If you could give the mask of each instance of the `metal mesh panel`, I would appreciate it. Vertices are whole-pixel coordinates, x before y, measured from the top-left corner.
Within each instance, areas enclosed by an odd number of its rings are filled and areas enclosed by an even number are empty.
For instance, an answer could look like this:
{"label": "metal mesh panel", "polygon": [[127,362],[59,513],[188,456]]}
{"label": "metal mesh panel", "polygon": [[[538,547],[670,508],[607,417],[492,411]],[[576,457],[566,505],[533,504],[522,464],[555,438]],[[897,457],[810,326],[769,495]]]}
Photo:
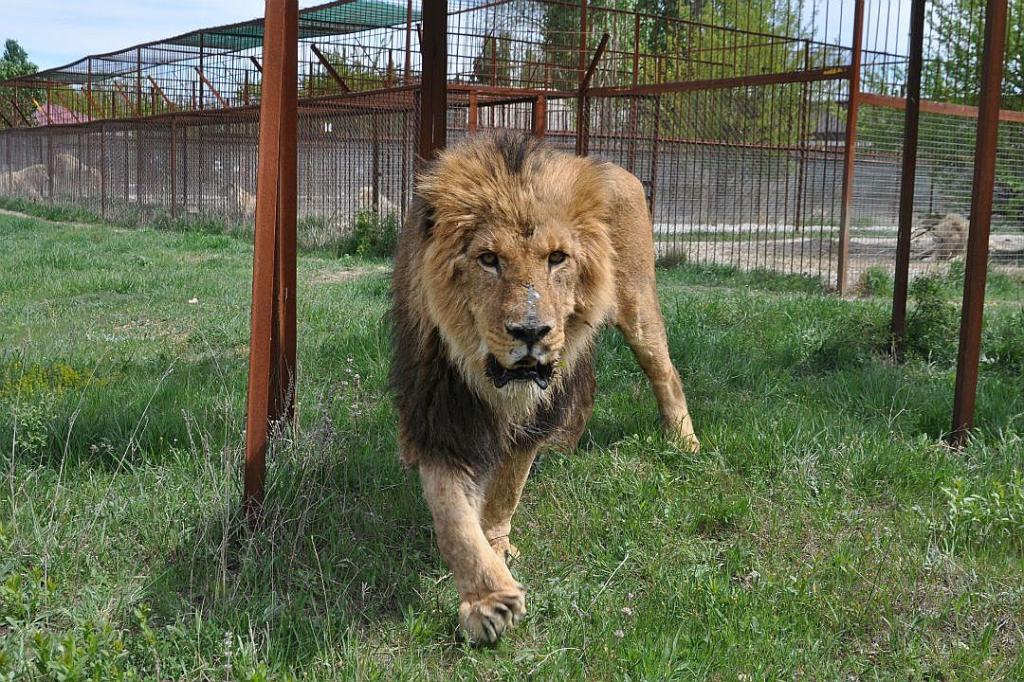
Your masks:
{"label": "metal mesh panel", "polygon": [[[652,208],[658,253],[662,258],[814,275],[833,285],[837,279],[854,3],[823,0],[737,3],[681,3],[673,16],[654,16],[601,1],[584,3],[559,0],[454,1],[449,3],[447,83],[449,143],[480,130],[515,129],[545,136],[556,147],[614,161],[639,176]],[[113,219],[216,220],[248,230],[253,220],[263,24],[255,19],[102,55],[3,85],[0,115],[18,128],[0,130],[0,194],[82,206]],[[414,171],[421,69],[419,0],[356,0],[302,10],[299,42],[299,188],[300,244],[331,249],[363,215],[402,216],[409,199]],[[862,97],[875,98],[861,107],[850,210],[849,272],[852,282],[870,267],[891,270],[894,258],[903,116],[897,107],[905,74],[906,2],[867,0],[863,40]],[[975,121],[961,114],[924,113],[911,272],[925,272],[962,254],[961,217],[968,215]],[[1021,269],[1024,178],[1020,178],[1023,121],[1003,124],[992,250],[994,266]],[[971,105],[977,85],[941,61],[947,44],[968,44],[972,36],[951,33],[930,16],[927,31],[926,77],[943,78],[957,102]],[[33,99],[49,103],[33,114],[24,110]],[[932,3],[938,18],[949,3]]]}
{"label": "metal mesh panel", "polygon": [[[949,262],[964,259],[971,200],[976,122],[973,117],[923,112],[921,116],[915,196],[914,230],[911,245],[910,275],[947,272]],[[852,209],[851,246],[851,272],[854,280],[873,268],[893,272],[897,231],[903,136],[903,111],[884,107],[868,106],[862,109],[858,133],[857,161]],[[1003,122],[1000,127],[1000,152],[997,158],[997,180],[991,230],[989,260],[993,268],[1009,272],[1024,273],[1024,123]]]}

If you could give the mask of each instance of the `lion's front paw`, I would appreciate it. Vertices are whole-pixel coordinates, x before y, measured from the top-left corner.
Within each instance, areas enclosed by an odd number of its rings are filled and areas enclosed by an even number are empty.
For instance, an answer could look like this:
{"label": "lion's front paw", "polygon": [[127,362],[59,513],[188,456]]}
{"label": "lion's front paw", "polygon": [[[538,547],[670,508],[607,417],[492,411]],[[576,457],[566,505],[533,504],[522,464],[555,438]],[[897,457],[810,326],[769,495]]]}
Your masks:
{"label": "lion's front paw", "polygon": [[665,436],[673,441],[682,449],[688,452],[696,454],[700,451],[701,445],[689,420],[684,420],[671,425],[667,422],[663,422]]}
{"label": "lion's front paw", "polygon": [[691,453],[695,454],[699,452],[701,447],[700,442],[694,433],[690,433],[685,435],[680,435],[677,440],[681,448],[682,448]]}
{"label": "lion's front paw", "polygon": [[525,616],[525,591],[520,587],[509,589],[491,593],[479,600],[462,602],[459,612],[460,627],[467,638],[475,644],[494,644],[506,630],[510,629]]}
{"label": "lion's front paw", "polygon": [[489,541],[492,548],[499,557],[508,564],[511,559],[517,559],[521,556],[518,548],[510,542],[508,536],[500,536]]}

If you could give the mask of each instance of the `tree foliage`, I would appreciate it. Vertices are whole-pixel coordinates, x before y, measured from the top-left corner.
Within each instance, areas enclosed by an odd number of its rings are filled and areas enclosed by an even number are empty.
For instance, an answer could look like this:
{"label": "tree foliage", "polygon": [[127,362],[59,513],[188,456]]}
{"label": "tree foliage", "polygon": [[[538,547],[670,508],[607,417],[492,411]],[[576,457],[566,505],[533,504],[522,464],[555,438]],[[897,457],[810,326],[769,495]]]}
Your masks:
{"label": "tree foliage", "polygon": [[[946,0],[928,3],[927,23],[930,35],[922,76],[922,97],[929,100],[977,104],[980,93],[981,71],[985,19],[984,4],[976,0]],[[1003,89],[1003,107],[1020,111],[1024,106],[1024,56],[1021,49],[1024,30],[1024,0],[1010,0],[1008,8],[1008,38],[1005,59]]]}
{"label": "tree foliage", "polygon": [[[38,70],[36,65],[29,60],[27,53],[15,39],[6,39],[3,52],[0,58],[0,83],[9,79],[34,73]],[[35,108],[32,99],[39,100],[39,90],[32,88],[19,88],[17,92],[17,106],[26,117],[30,117]],[[20,122],[20,116],[16,113],[12,104],[6,97],[0,97],[0,110],[5,118],[16,124]],[[13,88],[8,94],[11,99],[16,98]]]}

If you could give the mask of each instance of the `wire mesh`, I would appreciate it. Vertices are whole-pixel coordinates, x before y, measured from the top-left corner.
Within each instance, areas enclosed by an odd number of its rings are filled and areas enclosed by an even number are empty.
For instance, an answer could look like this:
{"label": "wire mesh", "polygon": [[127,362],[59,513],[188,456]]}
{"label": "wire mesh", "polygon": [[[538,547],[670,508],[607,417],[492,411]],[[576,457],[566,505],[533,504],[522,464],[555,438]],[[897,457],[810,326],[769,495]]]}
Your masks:
{"label": "wire mesh", "polygon": [[[670,10],[655,2],[618,3],[553,0],[451,0],[448,19],[448,140],[490,129],[530,130],[557,147],[613,161],[636,173],[646,189],[661,258],[814,275],[833,285],[837,275],[855,2],[834,0],[754,0],[748,3],[682,2]],[[253,223],[262,49],[262,21],[253,20],[113,52],[0,84],[0,161],[0,194],[82,206],[113,219],[219,220],[245,231]],[[332,248],[353,229],[361,214],[400,221],[410,196],[416,161],[421,32],[419,0],[347,0],[301,10],[299,47],[299,241],[307,247]],[[896,0],[866,0],[861,91],[875,98],[861,107],[850,210],[850,276],[853,281],[872,268],[891,270],[894,257],[902,132],[908,6]],[[958,114],[923,114],[912,272],[926,272],[960,256],[962,219],[968,213],[975,122],[966,108]],[[977,82],[970,59],[953,69],[950,50],[975,54],[982,1],[932,3],[926,31],[925,90],[963,107],[977,103]],[[991,259],[996,267],[1022,268],[1024,118],[1003,124]],[[1011,36],[1005,107],[1020,111],[1012,65],[1019,59],[1020,36]]]}

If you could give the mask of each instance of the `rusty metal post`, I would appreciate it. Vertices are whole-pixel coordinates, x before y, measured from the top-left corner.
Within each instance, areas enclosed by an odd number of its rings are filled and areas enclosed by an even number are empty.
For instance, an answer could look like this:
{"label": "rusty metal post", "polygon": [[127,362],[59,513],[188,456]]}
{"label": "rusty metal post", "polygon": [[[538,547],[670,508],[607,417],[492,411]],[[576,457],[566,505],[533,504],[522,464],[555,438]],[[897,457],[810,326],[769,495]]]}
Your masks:
{"label": "rusty metal post", "polygon": [[176,125],[177,116],[172,116],[170,122],[170,143],[169,158],[171,214],[172,219],[177,217],[177,123]]}
{"label": "rusty metal post", "polygon": [[656,95],[654,99],[655,105],[650,166],[651,173],[649,199],[649,208],[653,222],[655,211],[655,205],[657,190],[657,177],[660,129],[661,109],[661,95]]}
{"label": "rusty metal post", "polygon": [[407,85],[411,82],[411,48],[413,5],[413,0],[407,0],[406,12],[405,45],[404,74],[403,82]]}
{"label": "rusty metal post", "polygon": [[899,227],[897,240],[891,325],[894,357],[902,359],[905,344],[907,299],[909,282],[909,266],[912,234],[919,130],[921,79],[923,63],[923,43],[926,0],[913,0],[911,11],[909,58],[906,86],[906,104],[904,120],[904,137],[899,214]]}
{"label": "rusty metal post", "polygon": [[54,163],[53,140],[53,126],[48,124],[47,129],[47,185],[48,197],[52,203],[54,199]]}
{"label": "rusty metal post", "polygon": [[372,148],[371,171],[371,196],[375,214],[379,211],[380,203],[381,163],[380,117],[378,115],[372,115],[371,120],[371,144]]}
{"label": "rusty metal post", "polygon": [[87,87],[86,91],[88,119],[91,121],[93,118],[92,85],[93,75],[92,63],[92,59],[90,56],[87,60]]}
{"label": "rusty metal post", "polygon": [[543,95],[539,95],[534,100],[532,106],[532,134],[538,137],[544,137],[546,134],[547,120],[547,98]]}
{"label": "rusty metal post", "polygon": [[101,216],[106,218],[107,214],[107,178],[106,129],[106,125],[101,123],[100,128],[100,184],[101,206]]}
{"label": "rusty metal post", "polygon": [[422,69],[420,104],[420,126],[418,155],[421,161],[429,160],[446,145],[447,93],[447,0],[423,0],[422,7],[423,26],[421,39]]}
{"label": "rusty metal post", "polygon": [[136,48],[136,115],[139,115],[143,110],[142,74],[141,55],[141,48]]}
{"label": "rusty metal post", "polygon": [[841,295],[846,295],[849,287],[849,259],[850,225],[852,217],[852,207],[856,158],[857,129],[858,119],[865,5],[865,0],[856,0],[854,15],[852,54],[849,75],[849,99],[844,142],[844,157],[837,273],[837,287]]}
{"label": "rusty metal post", "polygon": [[284,78],[282,85],[281,130],[276,231],[277,241],[275,295],[275,318],[277,329],[275,340],[275,376],[272,381],[277,390],[273,392],[270,418],[272,422],[294,421],[295,409],[296,363],[296,308],[297,262],[296,252],[297,214],[298,34],[298,8],[296,0],[289,0],[285,24]]}
{"label": "rusty metal post", "polygon": [[472,133],[476,132],[478,127],[478,118],[479,114],[478,105],[478,92],[474,89],[469,92],[469,99],[467,111],[467,132]]}
{"label": "rusty metal post", "polygon": [[297,0],[266,0],[264,75],[260,111],[259,158],[254,256],[246,435],[246,460],[243,506],[251,521],[257,518],[264,496],[265,461],[271,419],[284,404],[280,396],[282,387],[289,395],[293,386],[293,368],[287,365],[287,356],[288,308],[294,309],[294,284],[289,288],[288,279],[294,280],[294,221],[295,193],[295,123],[297,76]]}
{"label": "rusty metal post", "polygon": [[[638,134],[639,102],[637,97],[633,96],[630,100],[630,138],[628,146],[627,168],[631,173],[635,171],[635,163],[638,140]],[[641,21],[640,13],[636,12],[634,16],[634,27],[631,84],[635,89],[639,82],[639,52]]]}
{"label": "rusty metal post", "polygon": [[981,90],[975,153],[970,230],[968,238],[959,349],[950,440],[955,445],[962,446],[967,440],[974,421],[987,269],[990,231],[998,140],[999,118],[1007,21],[1007,0],[987,0]]}
{"label": "rusty metal post", "polygon": [[580,0],[580,20],[578,54],[578,90],[576,99],[577,103],[576,138],[575,150],[577,155],[585,156],[587,152],[587,141],[589,112],[588,99],[584,84],[586,65],[586,59],[588,23],[588,0]]}
{"label": "rusty metal post", "polygon": [[205,42],[205,33],[200,33],[199,40],[199,66],[197,70],[201,78],[198,84],[198,106],[199,110],[204,110],[204,85],[202,76],[205,64],[204,65]]}
{"label": "rusty metal post", "polygon": [[[798,171],[794,226],[797,232],[803,232],[803,212],[806,188],[806,172],[809,129],[810,84],[806,82],[802,84],[800,110],[798,150]],[[804,41],[804,71],[810,70],[810,41]]]}

